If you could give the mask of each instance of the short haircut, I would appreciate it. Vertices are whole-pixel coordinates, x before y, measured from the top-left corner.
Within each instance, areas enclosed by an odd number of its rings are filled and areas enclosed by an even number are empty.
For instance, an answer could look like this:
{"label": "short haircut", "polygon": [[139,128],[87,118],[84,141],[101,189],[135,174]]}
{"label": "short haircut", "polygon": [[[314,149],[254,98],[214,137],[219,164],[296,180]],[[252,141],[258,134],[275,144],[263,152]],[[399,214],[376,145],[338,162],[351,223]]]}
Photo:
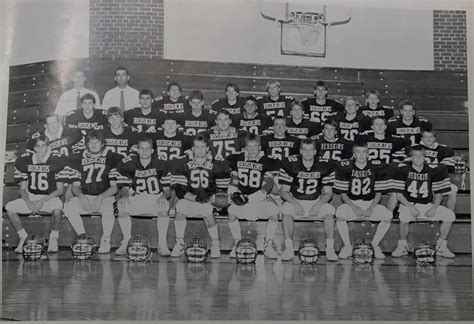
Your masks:
{"label": "short haircut", "polygon": [[383,120],[385,125],[387,125],[387,121],[385,117],[381,116],[375,116],[371,118],[371,125],[374,125],[374,122],[378,119],[379,119]]}
{"label": "short haircut", "polygon": [[276,121],[279,120],[283,120],[285,123],[286,126],[287,121],[286,117],[282,116],[276,116],[273,121],[273,123],[274,125]]}
{"label": "short haircut", "polygon": [[435,130],[431,129],[423,129],[421,133],[422,135],[427,132],[433,134],[431,135],[436,136],[436,134]]}
{"label": "short haircut", "polygon": [[370,94],[376,95],[378,99],[379,98],[380,100],[380,95],[379,91],[378,91],[374,89],[369,89],[366,93],[365,97],[368,98]]}
{"label": "short haircut", "polygon": [[247,101],[252,101],[256,104],[254,105],[258,105],[258,103],[257,99],[253,96],[247,96],[245,99],[244,103],[247,103]]}
{"label": "short haircut", "polygon": [[166,90],[168,93],[173,86],[174,86],[178,87],[180,92],[182,92],[182,88],[180,84],[174,81],[170,82],[167,86]]}
{"label": "short haircut", "polygon": [[195,142],[204,142],[208,148],[209,146],[210,148],[210,143],[209,139],[205,136],[201,134],[197,134],[193,140],[193,144]]}
{"label": "short haircut", "polygon": [[105,143],[105,139],[102,133],[103,132],[97,131],[99,130],[91,129],[87,134],[85,138],[85,140],[86,146],[91,140],[96,139],[100,141],[100,142],[104,144]]}
{"label": "short haircut", "polygon": [[324,130],[324,126],[329,125],[335,127],[336,131],[338,130],[338,124],[334,119],[328,118],[330,119],[326,119],[323,123],[323,128]]}
{"label": "short haircut", "polygon": [[237,93],[240,93],[240,89],[239,89],[238,85],[235,84],[231,82],[227,83],[225,87],[225,91],[227,92],[229,88],[233,88]]}
{"label": "short haircut", "polygon": [[163,125],[164,123],[164,122],[168,120],[172,120],[176,122],[177,124],[178,122],[175,114],[165,113],[163,115],[162,113],[163,119]]}
{"label": "short haircut", "polygon": [[298,106],[302,108],[303,111],[304,109],[304,107],[301,101],[295,100],[291,102],[290,107],[290,111],[296,106]]}
{"label": "short haircut", "polygon": [[139,94],[139,98],[140,97],[143,95],[149,95],[153,100],[154,96],[154,95],[152,91],[148,89],[142,89]]}
{"label": "short haircut", "polygon": [[359,103],[357,99],[351,96],[347,96],[349,97],[346,97],[344,101],[344,105],[346,105],[348,101],[354,101],[357,106],[359,105]]}
{"label": "short haircut", "polygon": [[113,106],[107,110],[106,119],[107,117],[107,119],[112,116],[119,115],[120,115],[123,119],[124,115],[122,111],[119,107]]}
{"label": "short haircut", "polygon": [[146,136],[140,136],[140,138],[138,140],[137,144],[138,146],[141,142],[145,142],[150,144],[151,148],[153,148],[153,141],[150,137]]}
{"label": "short haircut", "polygon": [[129,70],[125,67],[124,66],[120,66],[118,67],[114,70],[114,76],[116,76],[117,72],[120,71],[125,71],[127,76],[131,75],[129,74]]}
{"label": "short haircut", "polygon": [[327,91],[328,89],[325,82],[323,81],[317,81],[316,86],[315,84],[314,90],[315,90],[319,87],[324,87]]}
{"label": "short haircut", "polygon": [[418,151],[420,151],[424,153],[425,151],[425,150],[422,145],[418,144],[414,145],[409,148],[409,156],[411,156],[413,152]]}
{"label": "short haircut", "polygon": [[269,80],[271,81],[267,81],[265,89],[266,89],[267,92],[269,88],[269,87],[273,85],[277,85],[279,89],[281,89],[281,85],[280,85],[279,81],[273,80]]}
{"label": "short haircut", "polygon": [[364,147],[368,148],[368,144],[367,141],[361,140],[355,140],[353,143],[353,150],[356,147]]}
{"label": "short haircut", "polygon": [[259,136],[253,133],[248,134],[245,138],[245,145],[246,145],[250,142],[259,142],[257,143],[261,144],[261,140]]}
{"label": "short haircut", "polygon": [[204,96],[201,90],[192,90],[190,94],[188,100],[188,101],[192,101],[194,99],[198,99],[202,101],[204,101]]}
{"label": "short haircut", "polygon": [[316,149],[316,144],[314,140],[310,138],[305,138],[301,140],[300,145],[300,149],[301,149],[303,145],[313,145],[314,149]]}
{"label": "short haircut", "polygon": [[52,117],[57,119],[58,123],[60,120],[59,115],[54,113],[48,113],[45,118],[45,123],[48,118],[52,118]]}
{"label": "short haircut", "polygon": [[220,110],[219,112],[217,112],[216,116],[216,120],[218,116],[222,114],[223,114],[229,117],[230,119],[231,117],[231,115],[229,111],[225,109]]}
{"label": "short haircut", "polygon": [[414,102],[412,100],[406,99],[400,102],[398,106],[399,110],[402,110],[404,106],[412,106],[414,111],[416,109],[415,106]]}
{"label": "short haircut", "polygon": [[88,93],[84,95],[81,98],[81,103],[85,101],[86,100],[93,100],[91,101],[95,104],[96,103],[96,99],[95,98],[92,94]]}
{"label": "short haircut", "polygon": [[34,145],[32,146],[36,146],[39,141],[44,142],[48,145],[50,141],[49,142],[49,138],[45,135],[41,135],[33,139],[33,143]]}

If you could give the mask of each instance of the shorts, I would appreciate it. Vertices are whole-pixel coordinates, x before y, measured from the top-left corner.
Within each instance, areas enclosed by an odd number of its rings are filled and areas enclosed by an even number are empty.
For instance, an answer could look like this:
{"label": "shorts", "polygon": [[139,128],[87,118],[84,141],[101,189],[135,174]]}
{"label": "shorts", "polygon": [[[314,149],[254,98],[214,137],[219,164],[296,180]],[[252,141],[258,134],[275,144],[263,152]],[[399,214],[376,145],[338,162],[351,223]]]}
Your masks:
{"label": "shorts", "polygon": [[118,210],[134,215],[145,215],[158,216],[159,213],[163,213],[167,214],[170,207],[168,200],[163,206],[159,206],[156,202],[161,195],[143,194],[133,196],[129,197],[130,203],[125,206],[119,203],[117,204]]}
{"label": "shorts", "polygon": [[267,219],[274,215],[278,215],[279,209],[277,205],[271,201],[267,199],[260,201],[250,202],[242,206],[232,205],[228,207],[228,213],[233,215],[240,219],[245,219],[251,221],[255,221],[258,219]]}
{"label": "shorts", "polygon": [[282,212],[285,215],[290,215],[294,217],[309,217],[317,219],[321,219],[328,215],[334,215],[335,211],[334,207],[328,203],[324,203],[321,207],[317,215],[310,215],[309,213],[311,209],[319,200],[319,198],[316,200],[296,200],[302,207],[305,213],[303,216],[297,216],[295,209],[292,203],[287,202],[283,203]]}
{"label": "shorts", "polygon": [[414,207],[420,211],[420,215],[416,218],[412,216],[409,209],[405,205],[401,205],[399,209],[399,217],[400,221],[405,222],[412,222],[417,220],[432,221],[454,222],[456,217],[454,212],[443,206],[440,206],[436,209],[434,217],[428,217],[424,216],[426,211],[434,205],[430,203],[428,204],[414,204]]}
{"label": "shorts", "polygon": [[214,207],[209,203],[203,203],[195,202],[185,199],[180,199],[176,206],[176,212],[182,214],[183,214],[187,217],[209,216],[213,215],[213,211]]}
{"label": "shorts", "polygon": [[455,184],[451,184],[451,191],[441,194],[444,196],[447,196],[452,194],[456,194],[458,192],[458,188]]}
{"label": "shorts", "polygon": [[[336,212],[336,216],[338,220],[347,221],[361,220],[380,221],[386,221],[391,220],[393,216],[392,212],[388,210],[385,206],[379,204],[375,206],[373,211],[369,218],[363,217],[357,217],[355,213],[351,207],[347,204],[343,204],[338,207]],[[372,203],[373,200],[365,201],[367,200],[351,200],[352,203],[359,207],[364,211],[368,209]]]}
{"label": "shorts", "polygon": [[[18,198],[18,199],[8,202],[5,207],[6,210],[9,211],[21,214],[29,214],[33,212],[28,208],[25,200]],[[59,197],[54,197],[44,203],[40,211],[41,212],[50,213],[54,210],[63,210],[63,203]],[[47,195],[39,195],[28,193],[28,196],[31,201],[37,201],[41,199]]]}

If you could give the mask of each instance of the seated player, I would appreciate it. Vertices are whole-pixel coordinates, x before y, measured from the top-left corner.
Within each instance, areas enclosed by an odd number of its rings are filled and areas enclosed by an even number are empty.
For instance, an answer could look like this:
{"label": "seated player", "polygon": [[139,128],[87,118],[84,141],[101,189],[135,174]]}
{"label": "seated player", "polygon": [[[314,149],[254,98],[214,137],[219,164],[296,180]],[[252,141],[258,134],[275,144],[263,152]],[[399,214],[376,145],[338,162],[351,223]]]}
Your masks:
{"label": "seated player", "polygon": [[326,237],[326,256],[328,260],[333,261],[338,259],[334,249],[334,218],[335,210],[333,206],[328,203],[332,197],[332,189],[334,177],[334,163],[326,160],[318,160],[316,157],[316,145],[312,139],[305,139],[301,141],[300,151],[300,155],[291,156],[283,161],[283,165],[280,175],[280,195],[285,202],[282,209],[283,217],[283,230],[285,241],[285,249],[282,254],[282,261],[290,260],[294,257],[293,236],[294,223],[293,218],[299,216],[311,217],[315,220],[323,220]]}
{"label": "seated player", "polygon": [[127,126],[131,127],[134,132],[141,134],[152,134],[156,133],[158,129],[161,124],[159,112],[158,110],[152,109],[152,105],[154,96],[152,91],[147,89],[142,89],[139,94],[139,100],[140,106],[124,112],[124,122]]}
{"label": "seated player", "polygon": [[155,98],[152,107],[153,110],[158,111],[162,113],[175,115],[174,117],[178,124],[181,124],[182,118],[185,112],[189,109],[187,100],[182,94],[182,87],[176,82],[170,82],[167,87],[167,95]]}
{"label": "seated player", "polygon": [[277,206],[267,198],[273,187],[273,173],[280,169],[278,161],[265,156],[261,150],[260,138],[254,134],[249,134],[245,140],[245,152],[228,156],[231,174],[231,183],[228,191],[233,203],[228,209],[229,217],[229,228],[235,241],[235,244],[230,254],[230,258],[236,258],[235,246],[241,238],[241,231],[238,219],[246,219],[249,221],[255,221],[258,219],[268,219],[265,238],[265,256],[272,259],[276,259],[277,255],[273,240],[278,224],[278,216],[279,210]]}
{"label": "seated player", "polygon": [[344,105],[334,100],[327,98],[328,93],[328,89],[324,81],[318,81],[314,89],[314,97],[304,99],[302,102],[304,108],[305,114],[310,121],[322,124],[331,116],[344,112]]}
{"label": "seated player", "polygon": [[213,102],[211,109],[217,113],[223,110],[227,110],[230,114],[231,119],[233,127],[238,127],[238,122],[240,119],[244,110],[244,99],[239,97],[240,91],[239,87],[233,83],[227,83],[225,87],[225,98],[221,98]]}
{"label": "seated player", "polygon": [[117,193],[116,178],[117,180],[116,164],[122,159],[121,155],[111,152],[105,152],[105,141],[101,133],[95,130],[90,130],[86,137],[86,148],[83,152],[71,155],[69,165],[70,178],[69,180],[72,184],[72,192],[75,197],[66,202],[64,208],[64,213],[77,235],[85,234],[83,222],[80,215],[90,213],[100,213],[102,216],[102,223],[103,233],[99,250],[99,253],[110,253],[110,238],[113,228],[115,220],[113,204],[115,200],[113,196]]}
{"label": "seated player", "polygon": [[343,113],[339,113],[331,118],[337,122],[340,137],[341,137],[348,141],[353,142],[355,138],[355,135],[362,133],[370,129],[371,119],[358,113],[358,109],[359,103],[352,97],[347,97],[345,101],[345,110]]}
{"label": "seated player", "polygon": [[354,159],[340,161],[336,169],[336,174],[334,184],[334,188],[335,192],[340,193],[343,204],[338,207],[336,211],[336,217],[337,221],[336,225],[344,245],[339,254],[339,258],[344,259],[352,256],[352,247],[347,222],[359,219],[363,220],[380,221],[372,240],[372,244],[374,251],[374,256],[379,259],[384,259],[385,257],[379,244],[389,229],[393,215],[391,211],[384,206],[380,204],[382,193],[389,189],[390,185],[389,177],[385,167],[379,165],[375,165],[368,161],[368,154],[369,150],[366,142],[355,142],[353,148],[353,153]]}
{"label": "seated player", "polygon": [[410,141],[412,145],[419,144],[421,139],[421,135],[423,130],[431,130],[432,126],[431,122],[426,119],[427,118],[415,116],[416,111],[414,102],[408,100],[404,100],[399,104],[400,116],[389,118],[387,126],[387,134],[396,135],[402,136]]}
{"label": "seated player", "polygon": [[163,114],[163,130],[158,132],[153,135],[154,143],[154,147],[156,150],[156,154],[159,160],[167,161],[176,159],[183,156],[190,149],[192,141],[191,137],[187,136],[180,130],[176,120],[176,115],[170,114]]}
{"label": "seated player", "polygon": [[288,117],[290,114],[290,106],[294,99],[292,96],[285,96],[281,95],[281,86],[279,82],[274,80],[271,80],[266,83],[267,96],[257,98],[259,105],[259,113],[265,114],[269,116],[273,119],[277,116],[284,117]]}
{"label": "seated player", "polygon": [[128,242],[131,237],[131,226],[130,213],[141,215],[148,215],[157,216],[158,242],[158,250],[161,256],[167,256],[171,254],[166,239],[169,222],[168,212],[170,207],[168,200],[171,196],[170,187],[170,182],[168,165],[164,161],[158,160],[156,156],[153,156],[153,141],[149,138],[141,138],[138,142],[138,155],[131,155],[122,159],[117,165],[117,171],[127,179],[117,180],[118,187],[124,185],[121,189],[119,193],[120,198],[117,203],[118,211],[118,220],[122,230],[123,238],[121,245],[115,252],[116,255],[125,255]]}
{"label": "seated player", "polygon": [[258,108],[258,102],[256,98],[252,96],[248,96],[250,97],[245,98],[244,111],[241,118],[238,121],[238,128],[240,129],[260,136],[267,133],[271,132],[269,129],[273,123],[271,118],[265,114],[259,114],[257,110]]}
{"label": "seated player", "polygon": [[301,139],[308,138],[315,136],[321,133],[322,129],[320,123],[312,122],[310,120],[302,118],[304,117],[303,105],[298,101],[293,101],[290,106],[290,116],[287,120],[286,126],[288,134],[295,136]]}
{"label": "seated player", "polygon": [[107,116],[109,127],[103,131],[103,135],[105,142],[105,152],[110,151],[122,155],[122,157],[125,157],[132,153],[136,153],[139,135],[133,131],[130,127],[124,126],[123,121],[123,114],[122,110],[118,107],[110,107],[107,111]]}
{"label": "seated player", "polygon": [[337,122],[331,119],[327,119],[323,124],[323,131],[322,135],[314,137],[313,138],[316,144],[316,149],[318,158],[327,160],[338,161],[352,157],[352,143],[338,136],[338,126]]}
{"label": "seated player", "polygon": [[204,97],[202,91],[198,90],[193,90],[187,99],[191,109],[186,111],[182,119],[182,126],[186,135],[194,137],[199,133],[205,131],[209,129],[214,125],[216,113],[212,110],[204,110]]}
{"label": "seated player", "polygon": [[267,156],[280,160],[299,153],[300,139],[294,136],[288,135],[286,131],[286,117],[276,117],[273,121],[273,128],[272,126],[273,133],[267,134],[261,136],[261,144],[262,150],[265,154]]}
{"label": "seated player", "polygon": [[90,130],[102,130],[107,127],[108,123],[106,116],[107,110],[98,109],[94,108],[96,103],[95,98],[92,94],[86,94],[81,97],[81,109],[71,111],[66,115],[65,124],[66,129],[80,130],[84,138]]}
{"label": "seated player", "polygon": [[23,249],[23,245],[28,235],[23,226],[18,213],[25,214],[42,212],[51,213],[51,230],[49,241],[48,252],[58,252],[58,239],[62,213],[63,203],[59,197],[63,194],[64,188],[63,183],[68,180],[68,175],[64,168],[66,164],[65,157],[60,155],[56,152],[52,152],[49,148],[49,141],[47,137],[42,134],[32,139],[34,153],[25,153],[15,161],[15,180],[20,182],[20,198],[7,203],[5,207],[7,214],[12,225],[17,232],[20,240],[14,253],[22,253]]}
{"label": "seated player", "polygon": [[447,240],[452,224],[455,220],[455,216],[454,212],[441,205],[442,195],[451,190],[449,177],[445,166],[441,164],[435,165],[430,165],[425,162],[426,156],[425,151],[421,145],[416,145],[411,148],[409,155],[411,158],[411,163],[401,163],[394,167],[393,186],[397,194],[397,198],[401,204],[399,209],[400,229],[400,239],[396,248],[392,253],[392,257],[400,257],[408,254],[407,241],[409,230],[409,223],[417,220],[432,221],[441,221],[440,233],[439,238],[436,244],[436,252],[438,256],[453,258],[454,254],[447,248]]}
{"label": "seated player", "polygon": [[381,105],[380,102],[380,94],[377,90],[371,89],[366,92],[366,105],[359,108],[359,112],[360,114],[369,118],[373,118],[377,116],[385,118],[386,121],[394,116],[393,108]]}
{"label": "seated player", "polygon": [[186,226],[186,217],[202,216],[206,227],[212,240],[211,245],[211,258],[220,258],[220,247],[217,224],[213,214],[213,207],[211,203],[214,199],[215,193],[219,190],[227,191],[230,180],[230,176],[227,162],[213,159],[210,153],[208,139],[204,136],[198,134],[194,140],[193,144],[192,153],[188,156],[173,162],[171,169],[171,181],[179,200],[176,206],[175,226],[176,234],[176,243],[171,254],[172,257],[180,257],[184,252],[185,247],[184,238],[184,234]]}

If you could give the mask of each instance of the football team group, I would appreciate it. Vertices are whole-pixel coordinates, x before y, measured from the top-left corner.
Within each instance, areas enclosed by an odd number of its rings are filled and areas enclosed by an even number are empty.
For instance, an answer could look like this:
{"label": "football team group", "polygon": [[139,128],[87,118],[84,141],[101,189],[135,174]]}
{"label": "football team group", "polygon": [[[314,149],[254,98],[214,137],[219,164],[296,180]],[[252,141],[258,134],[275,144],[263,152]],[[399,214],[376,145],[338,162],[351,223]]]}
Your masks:
{"label": "football team group", "polygon": [[[329,261],[352,257],[353,245],[347,222],[357,220],[376,221],[378,225],[370,243],[375,258],[385,258],[380,244],[390,227],[394,212],[398,211],[400,237],[392,257],[408,255],[409,223],[418,220],[442,222],[435,249],[437,256],[453,258],[454,254],[448,249],[447,240],[454,219],[457,189],[450,181],[449,173],[456,172],[457,160],[452,149],[436,141],[436,134],[428,120],[415,114],[416,106],[411,100],[403,100],[396,109],[380,105],[380,94],[375,90],[367,91],[364,104],[352,97],[346,97],[343,104],[328,98],[328,87],[321,80],[314,85],[314,96],[300,101],[282,94],[279,81],[269,81],[266,85],[267,96],[241,98],[238,85],[231,83],[225,85],[225,97],[214,102],[211,109],[205,109],[203,91],[195,90],[184,97],[179,83],[169,82],[164,97],[155,98],[151,90],[135,90],[129,84],[129,71],[121,66],[114,71],[115,87],[107,92],[101,104],[96,93],[84,87],[85,74],[77,70],[72,77],[74,87],[61,96],[54,114],[47,115],[44,126],[29,137],[26,153],[15,160],[15,178],[19,183],[20,198],[6,203],[7,216],[21,238],[15,252],[22,253],[29,236],[22,224],[19,214],[51,213],[51,230],[47,252],[58,252],[58,238],[62,215],[66,217],[79,238],[89,239],[81,215],[92,213],[101,214],[103,232],[98,253],[111,253],[110,241],[116,215],[124,238],[115,255],[125,255],[131,236],[131,214],[157,217],[158,251],[161,256],[179,257],[185,253],[184,237],[187,217],[202,216],[211,240],[210,256],[219,259],[221,252],[216,216],[228,214],[228,226],[235,243],[229,257],[236,257],[235,245],[242,238],[239,220],[267,219],[263,254],[272,260],[278,257],[274,237],[281,220],[284,238],[281,259],[285,262],[294,258],[293,236],[295,219],[302,218],[323,221],[326,238],[325,253]],[[174,218],[176,242],[166,242],[170,217]],[[335,227],[344,244],[337,255],[334,245]],[[332,202],[336,193],[343,202],[337,206]]]}

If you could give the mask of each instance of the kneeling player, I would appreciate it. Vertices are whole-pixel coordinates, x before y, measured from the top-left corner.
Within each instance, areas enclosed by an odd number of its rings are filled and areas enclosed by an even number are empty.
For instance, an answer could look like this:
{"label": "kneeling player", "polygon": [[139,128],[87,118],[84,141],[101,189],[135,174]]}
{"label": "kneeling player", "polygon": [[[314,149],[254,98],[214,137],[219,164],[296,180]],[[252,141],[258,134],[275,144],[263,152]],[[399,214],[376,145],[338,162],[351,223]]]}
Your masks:
{"label": "kneeling player", "polygon": [[207,228],[212,241],[211,246],[211,258],[220,258],[220,246],[216,221],[213,214],[213,207],[211,203],[215,195],[218,190],[227,190],[230,181],[228,167],[225,161],[218,160],[214,159],[210,153],[209,141],[204,135],[198,134],[193,142],[192,153],[181,159],[174,161],[171,170],[171,182],[179,199],[176,206],[175,226],[176,234],[176,243],[171,253],[171,257],[180,257],[184,252],[185,247],[184,240],[184,235],[186,224],[186,217],[203,216],[205,224]]}
{"label": "kneeling player", "polygon": [[[250,221],[255,221],[260,218],[268,219],[265,240],[265,256],[269,258],[276,259],[277,255],[273,240],[278,223],[278,217],[279,209],[275,204],[266,198],[274,186],[273,173],[279,169],[279,161],[265,156],[261,151],[260,138],[254,134],[249,134],[245,140],[245,152],[237,154],[233,154],[228,157],[231,174],[231,184],[228,191],[231,196],[233,204],[228,208],[229,218],[229,227],[236,244],[241,238],[241,231],[238,219],[246,219]],[[235,244],[229,256],[235,259]]]}
{"label": "kneeling player", "polygon": [[[123,240],[120,246],[114,254],[121,255],[125,254],[128,242],[131,237],[131,226],[130,213],[157,216],[158,242],[158,250],[161,256],[167,256],[171,254],[167,244],[166,238],[168,229],[169,221],[168,211],[170,206],[168,200],[171,196],[170,187],[170,181],[166,161],[158,160],[157,156],[152,156],[153,152],[153,142],[151,138],[143,138],[138,141],[138,156],[132,155],[122,159],[117,166],[117,171],[127,178],[128,186],[123,187],[120,191],[120,198],[118,201],[118,220],[123,232]],[[117,180],[119,185],[123,180]],[[129,186],[131,181],[131,191]]]}
{"label": "kneeling player", "polygon": [[67,175],[63,169],[65,165],[64,158],[56,153],[52,153],[49,148],[49,140],[45,135],[40,135],[33,140],[33,145],[34,153],[27,153],[23,155],[15,161],[15,180],[20,181],[20,195],[21,197],[6,204],[5,208],[10,221],[20,237],[20,241],[14,253],[22,253],[23,244],[28,235],[24,228],[20,219],[18,213],[26,214],[31,213],[42,212],[51,213],[51,232],[49,241],[48,252],[58,252],[58,244],[59,228],[61,220],[63,204],[59,197],[63,194],[64,187],[62,182],[67,179]]}
{"label": "kneeling player", "polygon": [[302,216],[311,217],[317,220],[324,220],[324,227],[327,239],[326,242],[326,255],[328,260],[333,261],[337,260],[338,258],[334,250],[334,217],[335,211],[333,206],[328,203],[332,196],[332,188],[334,177],[334,164],[326,160],[319,161],[315,159],[316,151],[316,145],[314,141],[310,139],[303,139],[301,143],[300,156],[291,156],[283,162],[280,181],[281,186],[280,191],[280,195],[285,201],[282,209],[283,215],[283,229],[285,240],[285,249],[282,255],[282,260],[290,260],[294,257],[293,238],[293,218],[297,216]]}
{"label": "kneeling player", "polygon": [[407,164],[403,163],[398,164],[395,168],[394,178],[393,183],[395,191],[397,191],[397,198],[402,204],[399,209],[400,229],[400,239],[397,247],[392,253],[392,257],[400,257],[408,254],[407,241],[409,229],[409,223],[418,219],[429,221],[441,221],[440,236],[436,245],[436,252],[438,256],[453,258],[455,255],[447,248],[447,238],[455,218],[454,212],[443,206],[440,206],[443,194],[451,190],[450,181],[447,171],[444,165],[430,165],[425,163],[425,152],[422,146],[418,145],[412,147],[410,151],[411,163]]}
{"label": "kneeling player", "polygon": [[386,207],[379,204],[383,191],[389,190],[389,180],[383,168],[376,166],[368,161],[368,147],[366,142],[356,142],[353,147],[354,160],[345,160],[341,161],[336,169],[335,191],[340,193],[343,204],[339,206],[336,212],[337,221],[336,225],[344,245],[339,254],[339,258],[345,259],[352,255],[352,248],[347,221],[352,221],[358,219],[374,221],[380,221],[373,238],[372,243],[374,250],[374,256],[379,259],[384,259],[385,257],[379,245],[389,228],[391,223],[392,213]]}

